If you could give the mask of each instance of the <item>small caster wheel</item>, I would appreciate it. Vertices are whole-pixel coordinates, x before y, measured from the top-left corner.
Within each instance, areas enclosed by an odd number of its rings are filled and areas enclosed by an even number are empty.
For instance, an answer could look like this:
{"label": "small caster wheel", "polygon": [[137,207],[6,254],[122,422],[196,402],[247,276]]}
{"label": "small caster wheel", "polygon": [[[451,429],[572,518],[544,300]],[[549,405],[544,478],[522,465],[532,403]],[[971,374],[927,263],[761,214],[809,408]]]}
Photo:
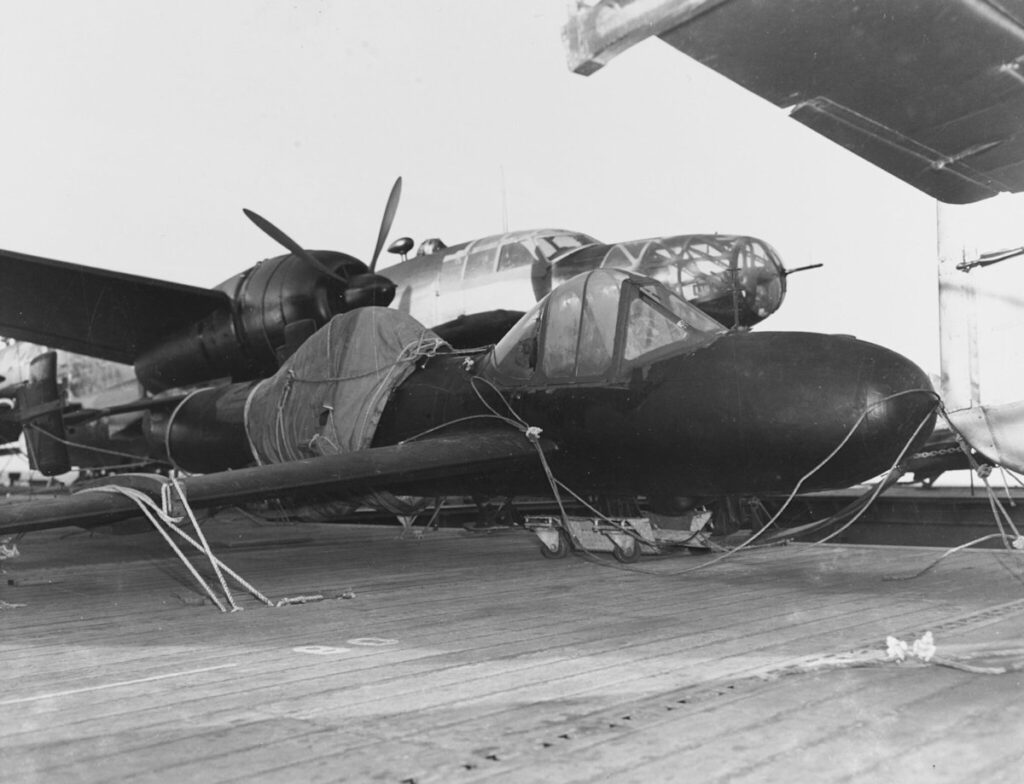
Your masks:
{"label": "small caster wheel", "polygon": [[640,558],[640,547],[635,540],[631,540],[629,545],[624,549],[616,544],[613,550],[613,557],[621,563],[634,563]]}
{"label": "small caster wheel", "polygon": [[540,546],[540,551],[543,557],[550,559],[558,559],[565,558],[569,552],[569,545],[565,535],[560,532],[557,541],[557,545],[555,549],[551,549],[546,543],[542,542]]}

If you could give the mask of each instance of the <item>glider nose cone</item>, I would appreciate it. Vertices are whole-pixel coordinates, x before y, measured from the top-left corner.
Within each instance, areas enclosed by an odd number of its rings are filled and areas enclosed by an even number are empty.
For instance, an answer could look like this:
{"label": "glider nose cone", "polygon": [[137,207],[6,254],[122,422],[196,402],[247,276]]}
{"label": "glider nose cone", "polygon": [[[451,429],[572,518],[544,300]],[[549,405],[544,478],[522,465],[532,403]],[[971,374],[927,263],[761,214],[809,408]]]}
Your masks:
{"label": "glider nose cone", "polygon": [[923,442],[932,431],[937,413],[937,398],[928,375],[912,361],[895,352],[873,344],[848,339],[852,344],[851,359],[859,361],[858,370],[860,385],[853,405],[860,408],[863,419],[855,434],[864,445],[865,451],[875,447],[894,460],[912,438],[911,448]]}
{"label": "glider nose cone", "polygon": [[649,427],[647,436],[667,453],[673,440],[677,470],[704,477],[708,486],[729,488],[727,492],[789,491],[812,470],[802,490],[850,486],[888,470],[909,442],[908,453],[928,436],[934,423],[936,399],[927,375],[910,360],[883,347],[844,336],[798,333],[753,332],[727,334],[711,345],[666,366],[666,374],[650,399],[652,420],[662,420],[661,430]]}
{"label": "glider nose cone", "polygon": [[[844,486],[864,481],[889,469],[906,447],[908,454],[930,434],[935,420],[936,398],[927,374],[913,362],[892,350],[847,336],[771,333],[765,335],[765,354],[774,356],[776,393],[766,388],[765,393],[777,395],[778,415],[775,434],[794,463],[802,469],[799,477],[823,463],[809,480],[806,488]],[[791,404],[783,403],[782,397],[790,397]]]}

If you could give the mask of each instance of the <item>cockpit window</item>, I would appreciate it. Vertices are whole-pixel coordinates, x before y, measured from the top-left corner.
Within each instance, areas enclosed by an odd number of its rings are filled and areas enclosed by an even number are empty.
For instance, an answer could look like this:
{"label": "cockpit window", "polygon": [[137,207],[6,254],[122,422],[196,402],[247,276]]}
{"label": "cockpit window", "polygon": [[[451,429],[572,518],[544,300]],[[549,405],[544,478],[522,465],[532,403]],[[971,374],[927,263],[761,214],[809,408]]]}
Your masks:
{"label": "cockpit window", "polygon": [[612,364],[619,305],[619,290],[622,282],[609,275],[591,275],[588,279],[578,346],[578,357],[575,375],[583,377],[596,375],[604,372]]}
{"label": "cockpit window", "polygon": [[501,250],[497,268],[499,272],[503,270],[530,264],[534,261],[534,258],[521,242],[515,241],[505,243]]}
{"label": "cockpit window", "polygon": [[536,244],[545,258],[549,261],[554,261],[561,257],[586,245],[594,244],[594,239],[586,235],[577,233],[567,233],[565,234],[554,234],[547,236],[540,236],[535,239]]}
{"label": "cockpit window", "polygon": [[559,377],[572,376],[576,362],[583,289],[588,276],[580,276],[557,289],[550,295],[546,319],[543,365],[545,373],[548,377]]}
{"label": "cockpit window", "polygon": [[468,249],[465,269],[463,275],[464,279],[490,274],[494,271],[495,259],[497,251],[497,241],[492,238],[485,238],[471,244]]}
{"label": "cockpit window", "polygon": [[525,381],[536,380],[552,383],[583,383],[605,377],[621,366],[665,347],[693,349],[710,342],[726,331],[724,327],[681,299],[660,283],[614,269],[599,269],[575,277],[539,303],[495,346],[491,362],[503,378]]}
{"label": "cockpit window", "polygon": [[504,375],[514,379],[526,380],[532,376],[537,365],[538,353],[538,336],[541,313],[547,300],[541,300],[495,345],[493,356],[494,363]]}
{"label": "cockpit window", "polygon": [[615,344],[622,289],[627,276],[606,270],[596,270],[590,273],[578,276],[553,292],[550,298],[544,329],[542,367],[548,380],[564,379],[569,380],[593,378],[606,373],[613,365]]}
{"label": "cockpit window", "polygon": [[663,287],[648,285],[637,286],[637,294],[630,304],[623,358],[628,361],[637,358],[666,345],[688,343],[695,347],[707,341],[709,335],[716,335],[725,331],[724,327]]}

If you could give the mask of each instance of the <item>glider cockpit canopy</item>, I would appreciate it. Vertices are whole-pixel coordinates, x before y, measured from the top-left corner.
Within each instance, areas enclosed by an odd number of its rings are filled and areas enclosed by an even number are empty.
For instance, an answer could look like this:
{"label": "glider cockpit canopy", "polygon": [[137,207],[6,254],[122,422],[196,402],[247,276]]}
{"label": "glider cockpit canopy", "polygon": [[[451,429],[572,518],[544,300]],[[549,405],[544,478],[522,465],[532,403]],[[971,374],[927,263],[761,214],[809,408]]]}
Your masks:
{"label": "glider cockpit canopy", "polygon": [[630,369],[664,356],[690,352],[711,343],[727,331],[723,326],[653,279],[614,269],[598,269],[580,275],[557,289],[531,309],[492,350],[486,372],[504,385],[527,386],[626,382]]}

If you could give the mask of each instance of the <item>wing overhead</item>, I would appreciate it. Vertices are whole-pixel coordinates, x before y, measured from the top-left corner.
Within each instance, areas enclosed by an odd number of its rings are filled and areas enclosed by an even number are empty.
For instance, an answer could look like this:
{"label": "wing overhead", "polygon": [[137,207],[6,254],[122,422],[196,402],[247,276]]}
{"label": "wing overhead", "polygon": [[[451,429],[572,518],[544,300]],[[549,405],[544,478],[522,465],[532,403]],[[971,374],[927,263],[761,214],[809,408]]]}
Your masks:
{"label": "wing overhead", "polygon": [[[424,495],[444,494],[444,487],[478,478],[540,468],[537,447],[521,431],[505,428],[432,438],[354,452],[203,475],[190,476],[181,480],[191,507],[200,508],[247,502],[265,498],[317,496],[357,497],[381,490]],[[0,535],[68,526],[90,527],[119,521],[139,514],[135,503],[124,496],[103,492],[83,492],[50,500],[12,501],[0,505]],[[162,482],[160,477],[127,475],[113,478],[107,484],[119,483],[143,490],[159,504]],[[554,452],[554,445],[541,439],[539,447],[547,453]]]}
{"label": "wing overhead", "polygon": [[140,351],[178,327],[191,324],[217,309],[229,307],[230,299],[222,292],[0,250],[0,335],[130,365]]}
{"label": "wing overhead", "polygon": [[591,73],[627,47],[652,35],[779,106],[792,108],[790,116],[944,203],[969,203],[1006,191],[1024,191],[1024,0],[657,0],[602,0],[580,6],[565,29],[571,67],[579,73]]}

